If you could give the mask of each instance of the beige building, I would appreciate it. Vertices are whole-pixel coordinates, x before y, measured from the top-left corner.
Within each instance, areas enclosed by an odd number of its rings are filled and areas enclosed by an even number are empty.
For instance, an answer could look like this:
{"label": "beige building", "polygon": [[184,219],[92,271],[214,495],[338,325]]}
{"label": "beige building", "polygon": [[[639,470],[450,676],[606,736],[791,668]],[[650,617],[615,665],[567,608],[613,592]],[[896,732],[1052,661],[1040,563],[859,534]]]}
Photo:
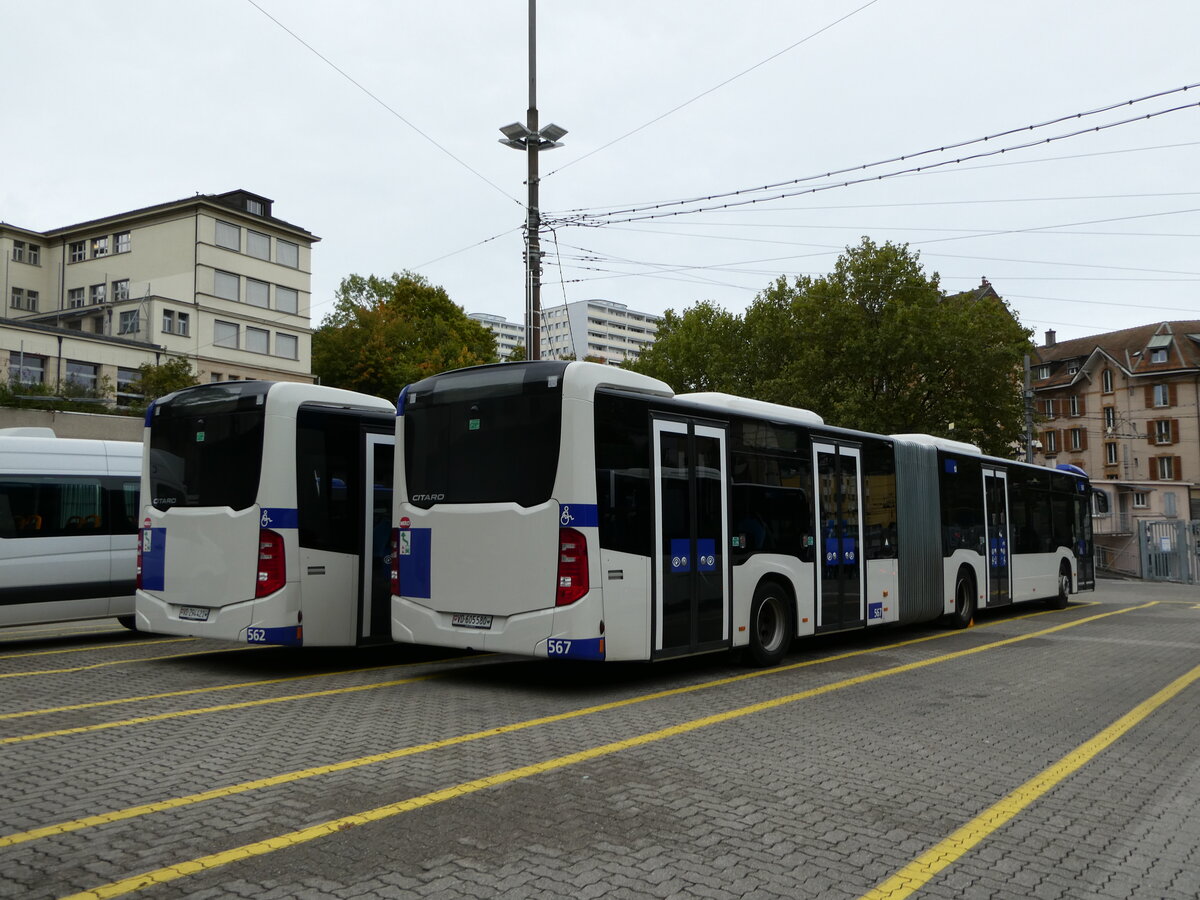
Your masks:
{"label": "beige building", "polygon": [[1096,490],[1093,521],[1100,566],[1126,572],[1138,572],[1138,523],[1147,520],[1200,520],[1200,325],[1200,320],[1163,322],[1058,343],[1052,330],[1033,356],[1031,375],[1036,426],[1035,461],[1044,464],[1074,464],[1088,473]]}
{"label": "beige building", "polygon": [[634,360],[655,340],[661,316],[634,310],[623,304],[605,300],[594,299],[577,301],[554,307],[542,308],[542,358],[551,359],[567,356],[598,358],[616,366],[627,360]]}
{"label": "beige building", "polygon": [[0,295],[0,376],[6,374],[10,383],[73,384],[94,389],[110,380],[120,404],[134,398],[125,388],[136,378],[138,365],[186,356],[202,382],[253,378],[311,382],[311,247],[319,238],[304,229],[273,216],[272,200],[241,190],[215,195],[201,195],[39,233],[0,222],[0,259],[3,263],[3,291]]}

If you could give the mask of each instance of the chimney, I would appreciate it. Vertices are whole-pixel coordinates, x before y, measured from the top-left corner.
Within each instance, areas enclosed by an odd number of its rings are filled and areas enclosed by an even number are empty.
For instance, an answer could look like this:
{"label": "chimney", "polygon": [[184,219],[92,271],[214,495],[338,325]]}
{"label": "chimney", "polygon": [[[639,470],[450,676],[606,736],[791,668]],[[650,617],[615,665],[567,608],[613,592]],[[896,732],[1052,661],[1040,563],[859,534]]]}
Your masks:
{"label": "chimney", "polygon": [[1050,348],[1056,346],[1056,332],[1052,329],[1048,329],[1045,334],[1045,347]]}

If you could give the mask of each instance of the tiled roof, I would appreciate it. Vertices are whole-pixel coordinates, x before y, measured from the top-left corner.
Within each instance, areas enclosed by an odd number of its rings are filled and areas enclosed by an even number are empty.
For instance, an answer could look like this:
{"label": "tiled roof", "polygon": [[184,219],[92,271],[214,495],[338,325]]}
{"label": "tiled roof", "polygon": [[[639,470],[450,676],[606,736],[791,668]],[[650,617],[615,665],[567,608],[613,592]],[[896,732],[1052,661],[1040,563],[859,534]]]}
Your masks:
{"label": "tiled roof", "polygon": [[[1200,319],[1151,323],[1127,329],[1058,342],[1048,346],[1037,347],[1031,357],[1031,366],[1051,364],[1050,378],[1034,380],[1034,386],[1041,389],[1069,384],[1076,376],[1067,373],[1067,363],[1074,360],[1082,366],[1098,351],[1111,359],[1113,363],[1131,375],[1140,376],[1200,369]],[[1147,348],[1156,334],[1172,335],[1166,363],[1151,363]]]}

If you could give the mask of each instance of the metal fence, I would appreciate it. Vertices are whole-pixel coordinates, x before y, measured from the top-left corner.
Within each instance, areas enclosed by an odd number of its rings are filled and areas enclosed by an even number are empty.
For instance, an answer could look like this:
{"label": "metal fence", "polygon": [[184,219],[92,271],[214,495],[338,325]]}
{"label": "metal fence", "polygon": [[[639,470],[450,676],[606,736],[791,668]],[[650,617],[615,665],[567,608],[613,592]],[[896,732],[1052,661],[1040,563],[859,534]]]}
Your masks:
{"label": "metal fence", "polygon": [[1137,524],[1142,574],[1144,580],[1165,581],[1191,584],[1200,583],[1200,520],[1142,520]]}

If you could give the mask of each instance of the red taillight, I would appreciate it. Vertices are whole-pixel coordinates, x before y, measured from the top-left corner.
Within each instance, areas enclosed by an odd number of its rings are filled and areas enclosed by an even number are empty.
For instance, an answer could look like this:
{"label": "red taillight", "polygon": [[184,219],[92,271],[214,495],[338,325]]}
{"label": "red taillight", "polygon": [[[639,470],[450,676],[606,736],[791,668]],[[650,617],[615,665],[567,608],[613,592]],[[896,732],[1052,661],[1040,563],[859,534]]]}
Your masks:
{"label": "red taillight", "polygon": [[391,532],[390,565],[390,588],[391,594],[396,596],[400,595],[399,574],[399,529],[394,528]]}
{"label": "red taillight", "polygon": [[143,541],[144,531],[139,528],[137,542],[136,565],[135,583],[136,589],[141,590],[143,586]]}
{"label": "red taillight", "polygon": [[282,534],[266,529],[260,529],[257,578],[255,596],[264,597],[281,589],[286,583],[285,551]]}
{"label": "red taillight", "polygon": [[559,533],[559,552],[557,578],[556,606],[568,605],[582,598],[589,591],[588,559],[586,537],[578,530],[563,527]]}

